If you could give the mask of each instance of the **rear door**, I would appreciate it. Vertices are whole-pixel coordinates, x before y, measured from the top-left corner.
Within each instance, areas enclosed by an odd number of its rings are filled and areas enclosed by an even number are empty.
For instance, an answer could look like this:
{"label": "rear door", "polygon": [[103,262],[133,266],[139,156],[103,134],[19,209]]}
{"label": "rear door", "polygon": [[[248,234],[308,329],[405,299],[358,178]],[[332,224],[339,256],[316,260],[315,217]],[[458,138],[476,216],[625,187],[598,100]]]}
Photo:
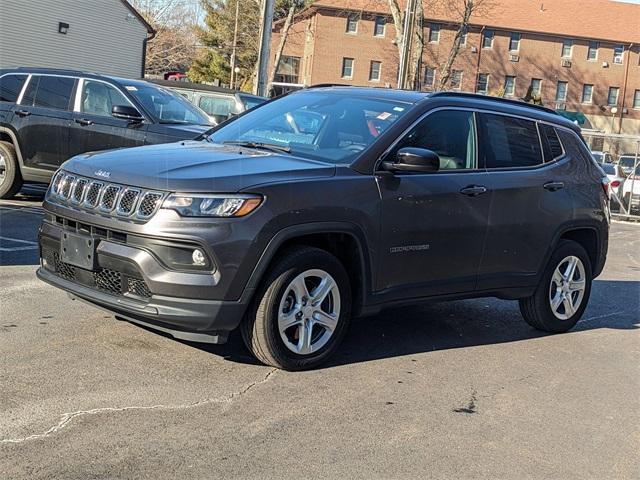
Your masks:
{"label": "rear door", "polygon": [[25,167],[35,167],[52,171],[58,168],[69,156],[69,131],[71,123],[71,99],[78,79],[73,77],[52,75],[32,75],[18,104],[13,108],[14,116],[12,122],[16,132]]}
{"label": "rear door", "polygon": [[488,185],[492,196],[485,250],[479,271],[479,290],[524,286],[532,285],[542,264],[559,226],[571,220],[573,215],[573,204],[570,192],[571,165],[565,157],[554,127],[522,118],[504,115],[483,113],[478,116],[481,149],[480,153],[488,173]]}
{"label": "rear door", "polygon": [[90,151],[97,151],[116,148],[139,146],[144,144],[147,126],[144,122],[138,123],[113,117],[111,113],[113,106],[119,105],[134,106],[130,100],[117,88],[111,84],[100,80],[90,79],[81,79],[79,87],[79,92],[76,98],[70,136],[70,154],[74,155]]}

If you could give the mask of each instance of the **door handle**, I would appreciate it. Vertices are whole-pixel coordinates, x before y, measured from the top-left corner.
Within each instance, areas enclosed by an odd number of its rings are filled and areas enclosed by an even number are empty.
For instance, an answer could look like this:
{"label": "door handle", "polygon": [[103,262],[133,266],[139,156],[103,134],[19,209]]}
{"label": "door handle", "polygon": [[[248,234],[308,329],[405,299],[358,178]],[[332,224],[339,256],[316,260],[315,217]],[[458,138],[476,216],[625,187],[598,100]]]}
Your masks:
{"label": "door handle", "polygon": [[460,190],[460,194],[461,193],[465,195],[474,197],[478,196],[487,192],[487,188],[483,186],[472,185],[464,188]]}
{"label": "door handle", "polygon": [[544,184],[543,187],[547,190],[552,191],[556,191],[561,189],[564,188],[564,182],[555,182],[551,181]]}
{"label": "door handle", "polygon": [[17,110],[16,109],[15,114],[21,117],[26,117],[32,114],[30,113],[32,112],[25,110]]}
{"label": "door handle", "polygon": [[94,124],[94,122],[90,120],[86,119],[75,119],[75,122],[81,125],[82,126],[89,126]]}

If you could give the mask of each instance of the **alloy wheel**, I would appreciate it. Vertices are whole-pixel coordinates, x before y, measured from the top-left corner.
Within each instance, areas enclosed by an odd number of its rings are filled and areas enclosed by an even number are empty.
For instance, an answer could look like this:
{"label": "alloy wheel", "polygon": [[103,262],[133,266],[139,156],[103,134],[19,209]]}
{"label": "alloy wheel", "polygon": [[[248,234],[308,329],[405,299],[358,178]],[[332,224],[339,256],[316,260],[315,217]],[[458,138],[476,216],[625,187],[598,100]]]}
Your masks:
{"label": "alloy wheel", "polygon": [[291,281],[283,293],[278,312],[278,327],[281,339],[290,351],[299,355],[308,355],[316,352],[326,345],[332,337],[337,328],[340,315],[340,294],[338,286],[333,277],[324,270],[316,269],[311,269],[300,274]]}
{"label": "alloy wheel", "polygon": [[559,263],[552,276],[549,291],[549,300],[552,312],[559,320],[569,320],[578,310],[583,300],[586,287],[586,278],[584,265],[578,257],[574,256],[567,256]]}

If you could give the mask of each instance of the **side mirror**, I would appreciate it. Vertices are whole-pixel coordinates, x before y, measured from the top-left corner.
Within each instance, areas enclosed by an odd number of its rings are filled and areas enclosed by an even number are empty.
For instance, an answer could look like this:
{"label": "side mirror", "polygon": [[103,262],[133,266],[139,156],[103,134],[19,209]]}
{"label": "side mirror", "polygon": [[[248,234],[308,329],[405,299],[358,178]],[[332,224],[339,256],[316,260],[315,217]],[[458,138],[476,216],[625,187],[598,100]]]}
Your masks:
{"label": "side mirror", "polygon": [[427,149],[411,147],[401,148],[397,153],[395,162],[387,161],[381,163],[385,170],[393,172],[397,171],[406,172],[429,173],[438,171],[440,166],[440,160],[438,155],[434,152]]}
{"label": "side mirror", "polygon": [[136,108],[129,105],[114,105],[112,109],[112,116],[116,118],[127,120],[133,122],[141,122],[145,119],[141,114]]}

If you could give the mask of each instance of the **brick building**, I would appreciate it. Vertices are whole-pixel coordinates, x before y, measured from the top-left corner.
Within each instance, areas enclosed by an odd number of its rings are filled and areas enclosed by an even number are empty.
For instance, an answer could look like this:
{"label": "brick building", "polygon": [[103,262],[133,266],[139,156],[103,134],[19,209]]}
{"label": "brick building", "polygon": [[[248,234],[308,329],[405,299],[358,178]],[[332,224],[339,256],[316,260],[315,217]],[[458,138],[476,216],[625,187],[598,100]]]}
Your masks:
{"label": "brick building", "polygon": [[[576,113],[576,117],[585,121],[583,127],[617,133],[640,134],[640,5],[604,0],[491,0],[485,8],[472,16],[463,46],[453,65],[453,74],[449,88],[523,99],[530,89],[549,107]],[[392,87],[397,85],[398,52],[394,26],[387,0],[319,0],[297,15],[287,37],[275,81],[306,85],[330,83]],[[437,88],[440,72],[447,59],[460,19],[453,11],[432,6],[425,0],[424,45],[417,88],[428,91]],[[274,26],[272,53],[280,42],[281,23]]]}

